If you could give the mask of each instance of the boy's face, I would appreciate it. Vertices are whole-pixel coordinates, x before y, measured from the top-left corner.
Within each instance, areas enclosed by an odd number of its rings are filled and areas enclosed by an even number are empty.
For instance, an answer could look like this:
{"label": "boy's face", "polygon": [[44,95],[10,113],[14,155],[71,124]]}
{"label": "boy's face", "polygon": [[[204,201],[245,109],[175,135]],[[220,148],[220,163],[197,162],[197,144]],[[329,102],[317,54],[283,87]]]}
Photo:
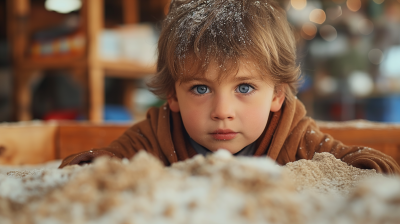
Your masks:
{"label": "boy's face", "polygon": [[176,95],[170,96],[167,100],[172,111],[176,112],[180,111],[184,126],[190,137],[199,144],[212,151],[220,149],[225,149],[234,154],[258,139],[266,127],[270,111],[274,112],[279,111],[286,96],[283,91],[275,91],[272,82],[268,82],[262,79],[258,72],[250,66],[241,63],[237,75],[231,75],[219,82],[217,80],[218,74],[218,70],[215,64],[210,64],[208,70],[204,76],[185,82],[176,82],[175,87]]}

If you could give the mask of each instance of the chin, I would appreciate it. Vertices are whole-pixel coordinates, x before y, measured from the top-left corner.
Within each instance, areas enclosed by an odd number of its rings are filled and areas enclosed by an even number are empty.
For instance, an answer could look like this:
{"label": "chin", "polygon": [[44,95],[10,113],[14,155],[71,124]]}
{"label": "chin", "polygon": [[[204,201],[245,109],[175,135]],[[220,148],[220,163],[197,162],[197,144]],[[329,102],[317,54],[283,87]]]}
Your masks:
{"label": "chin", "polygon": [[210,150],[214,152],[215,152],[219,150],[226,150],[230,152],[232,154],[234,154],[238,152],[239,151],[241,150],[233,150],[228,148],[230,147],[226,147],[220,146],[222,147],[217,147],[216,149]]}
{"label": "chin", "polygon": [[[225,141],[221,140],[216,140],[214,138],[212,142],[207,142],[209,143],[207,147],[206,143],[205,145],[202,145],[211,151],[214,152],[215,152],[221,149],[227,150],[228,151],[232,154],[234,154],[240,151],[243,148],[237,148],[238,144],[237,143],[230,140]],[[243,147],[245,147],[244,145]]]}

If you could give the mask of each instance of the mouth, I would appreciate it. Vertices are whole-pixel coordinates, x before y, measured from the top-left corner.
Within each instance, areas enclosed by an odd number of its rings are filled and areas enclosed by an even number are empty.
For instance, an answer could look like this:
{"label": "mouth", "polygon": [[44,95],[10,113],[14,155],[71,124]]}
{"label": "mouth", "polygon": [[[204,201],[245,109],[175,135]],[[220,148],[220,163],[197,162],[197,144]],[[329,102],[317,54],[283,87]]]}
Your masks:
{"label": "mouth", "polygon": [[216,140],[222,140],[222,141],[226,140],[230,140],[234,138],[235,138],[238,133],[233,131],[229,129],[219,129],[211,133],[211,136]]}

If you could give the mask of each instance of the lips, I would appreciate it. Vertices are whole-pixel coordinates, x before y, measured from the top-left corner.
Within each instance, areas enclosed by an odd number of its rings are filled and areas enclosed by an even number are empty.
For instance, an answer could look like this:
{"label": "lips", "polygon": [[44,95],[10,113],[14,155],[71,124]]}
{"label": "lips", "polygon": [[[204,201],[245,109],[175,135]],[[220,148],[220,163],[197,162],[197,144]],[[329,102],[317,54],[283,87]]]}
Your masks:
{"label": "lips", "polygon": [[211,134],[214,139],[219,140],[230,140],[234,138],[235,138],[238,133],[233,131],[229,129],[219,129],[211,133]]}

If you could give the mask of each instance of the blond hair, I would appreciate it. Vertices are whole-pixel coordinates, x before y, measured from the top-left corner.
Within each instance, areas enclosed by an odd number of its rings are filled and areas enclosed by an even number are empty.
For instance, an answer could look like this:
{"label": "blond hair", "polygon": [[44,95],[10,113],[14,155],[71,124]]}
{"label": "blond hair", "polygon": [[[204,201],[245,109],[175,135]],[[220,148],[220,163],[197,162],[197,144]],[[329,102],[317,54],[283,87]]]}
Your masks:
{"label": "blond hair", "polygon": [[158,96],[165,99],[169,94],[174,92],[175,82],[185,79],[190,79],[193,75],[203,74],[207,69],[210,62],[216,62],[220,70],[220,79],[229,74],[239,69],[239,63],[243,61],[252,61],[262,76],[269,79],[276,85],[286,84],[286,97],[290,100],[296,95],[300,72],[299,67],[296,63],[296,51],[295,40],[289,24],[286,18],[286,13],[275,1],[269,0],[172,0],[169,13],[163,24],[158,45],[157,75],[148,83],[150,90]]}

